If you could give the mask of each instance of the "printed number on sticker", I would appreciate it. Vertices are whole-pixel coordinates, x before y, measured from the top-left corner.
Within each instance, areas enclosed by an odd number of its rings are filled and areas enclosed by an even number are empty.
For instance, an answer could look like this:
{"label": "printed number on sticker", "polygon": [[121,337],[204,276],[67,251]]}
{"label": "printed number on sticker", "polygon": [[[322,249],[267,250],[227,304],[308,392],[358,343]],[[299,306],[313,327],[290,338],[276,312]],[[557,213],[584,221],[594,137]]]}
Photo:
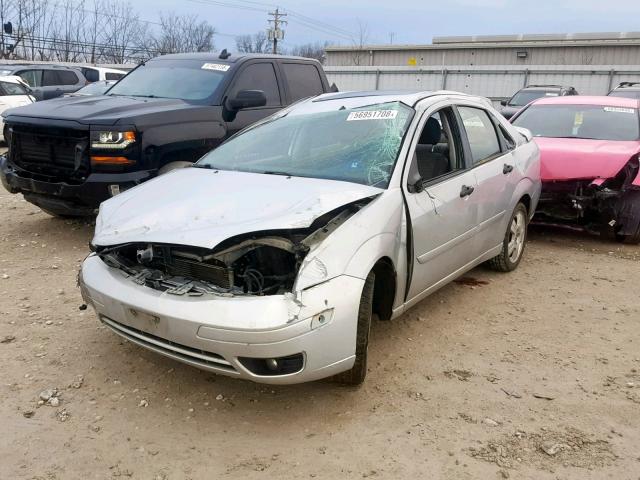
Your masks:
{"label": "printed number on sticker", "polygon": [[347,116],[347,121],[368,120],[376,120],[383,119],[381,120],[395,119],[397,116],[397,110],[377,110],[373,111],[362,111],[352,112]]}
{"label": "printed number on sticker", "polygon": [[635,114],[635,109],[631,108],[617,107],[604,107],[604,110],[608,112],[625,113]]}
{"label": "printed number on sticker", "polygon": [[230,67],[229,65],[224,64],[204,63],[201,68],[207,70],[221,71],[224,72],[228,71]]}

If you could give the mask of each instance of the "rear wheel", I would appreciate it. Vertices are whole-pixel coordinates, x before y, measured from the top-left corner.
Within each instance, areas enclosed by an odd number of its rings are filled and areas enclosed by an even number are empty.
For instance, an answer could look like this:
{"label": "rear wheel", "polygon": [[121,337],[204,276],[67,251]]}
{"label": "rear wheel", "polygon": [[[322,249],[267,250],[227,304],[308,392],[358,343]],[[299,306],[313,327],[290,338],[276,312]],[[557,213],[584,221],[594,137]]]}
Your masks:
{"label": "rear wheel", "polygon": [[365,282],[360,301],[358,313],[357,326],[356,349],[356,358],[353,367],[349,370],[335,376],[334,380],[340,383],[348,385],[359,385],[364,381],[367,371],[367,358],[369,337],[372,315],[373,300],[375,280],[375,272],[370,272]]}
{"label": "rear wheel", "polygon": [[635,234],[629,235],[624,235],[616,234],[615,238],[618,242],[628,244],[635,245],[640,244],[640,227],[639,227]]}
{"label": "rear wheel", "polygon": [[520,262],[524,253],[527,235],[528,214],[527,209],[524,204],[520,203],[516,206],[509,222],[500,254],[488,261],[489,267],[496,271],[507,272],[515,270]]}

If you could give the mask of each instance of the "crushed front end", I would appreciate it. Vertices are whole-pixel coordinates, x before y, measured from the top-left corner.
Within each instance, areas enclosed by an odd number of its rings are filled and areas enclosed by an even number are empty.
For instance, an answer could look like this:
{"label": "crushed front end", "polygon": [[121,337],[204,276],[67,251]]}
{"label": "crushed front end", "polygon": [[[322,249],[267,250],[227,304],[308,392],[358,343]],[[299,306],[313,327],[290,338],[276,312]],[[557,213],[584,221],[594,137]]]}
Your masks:
{"label": "crushed front end", "polygon": [[[79,280],[82,294],[87,304],[93,306],[100,321],[117,334],[141,346],[176,360],[210,371],[264,383],[297,383],[324,378],[349,369],[354,363],[357,310],[364,280],[345,275],[321,279],[313,286],[297,290],[295,282],[309,252],[371,200],[365,199],[321,216],[309,228],[256,232],[230,238],[210,250],[191,246],[153,243],[130,243],[106,247],[94,247],[94,253],[84,261]],[[317,260],[313,265],[321,272]]]}
{"label": "crushed front end", "polygon": [[600,178],[588,179],[554,180],[543,181],[542,192],[534,220],[537,223],[558,225],[585,230],[632,243],[640,242],[640,170],[638,156],[634,156],[616,176],[606,179]]}

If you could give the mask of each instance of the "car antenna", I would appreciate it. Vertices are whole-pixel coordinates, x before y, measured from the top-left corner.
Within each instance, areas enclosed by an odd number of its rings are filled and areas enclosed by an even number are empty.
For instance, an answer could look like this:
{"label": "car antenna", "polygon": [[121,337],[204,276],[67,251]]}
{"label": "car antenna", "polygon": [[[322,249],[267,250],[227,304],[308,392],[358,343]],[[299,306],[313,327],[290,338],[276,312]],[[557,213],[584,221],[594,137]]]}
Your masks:
{"label": "car antenna", "polygon": [[223,49],[219,56],[219,59],[225,60],[229,58],[232,55],[227,51],[226,47],[225,49]]}

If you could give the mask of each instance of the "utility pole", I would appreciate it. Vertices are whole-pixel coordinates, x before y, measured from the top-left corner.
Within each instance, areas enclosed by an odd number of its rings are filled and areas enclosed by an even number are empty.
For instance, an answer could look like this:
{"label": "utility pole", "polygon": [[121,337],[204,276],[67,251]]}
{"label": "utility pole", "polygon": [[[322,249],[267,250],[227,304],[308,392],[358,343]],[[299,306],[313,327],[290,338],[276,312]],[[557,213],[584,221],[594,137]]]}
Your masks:
{"label": "utility pole", "polygon": [[390,44],[393,44],[394,42],[394,38],[396,34],[395,32],[390,32],[389,35],[390,40]]}
{"label": "utility pole", "polygon": [[278,40],[283,40],[285,31],[280,28],[281,25],[285,25],[289,22],[281,19],[287,16],[287,14],[279,12],[279,7],[273,12],[269,12],[269,16],[274,17],[267,21],[272,25],[268,30],[268,36],[269,40],[273,42],[273,54],[277,54],[277,48]]}

